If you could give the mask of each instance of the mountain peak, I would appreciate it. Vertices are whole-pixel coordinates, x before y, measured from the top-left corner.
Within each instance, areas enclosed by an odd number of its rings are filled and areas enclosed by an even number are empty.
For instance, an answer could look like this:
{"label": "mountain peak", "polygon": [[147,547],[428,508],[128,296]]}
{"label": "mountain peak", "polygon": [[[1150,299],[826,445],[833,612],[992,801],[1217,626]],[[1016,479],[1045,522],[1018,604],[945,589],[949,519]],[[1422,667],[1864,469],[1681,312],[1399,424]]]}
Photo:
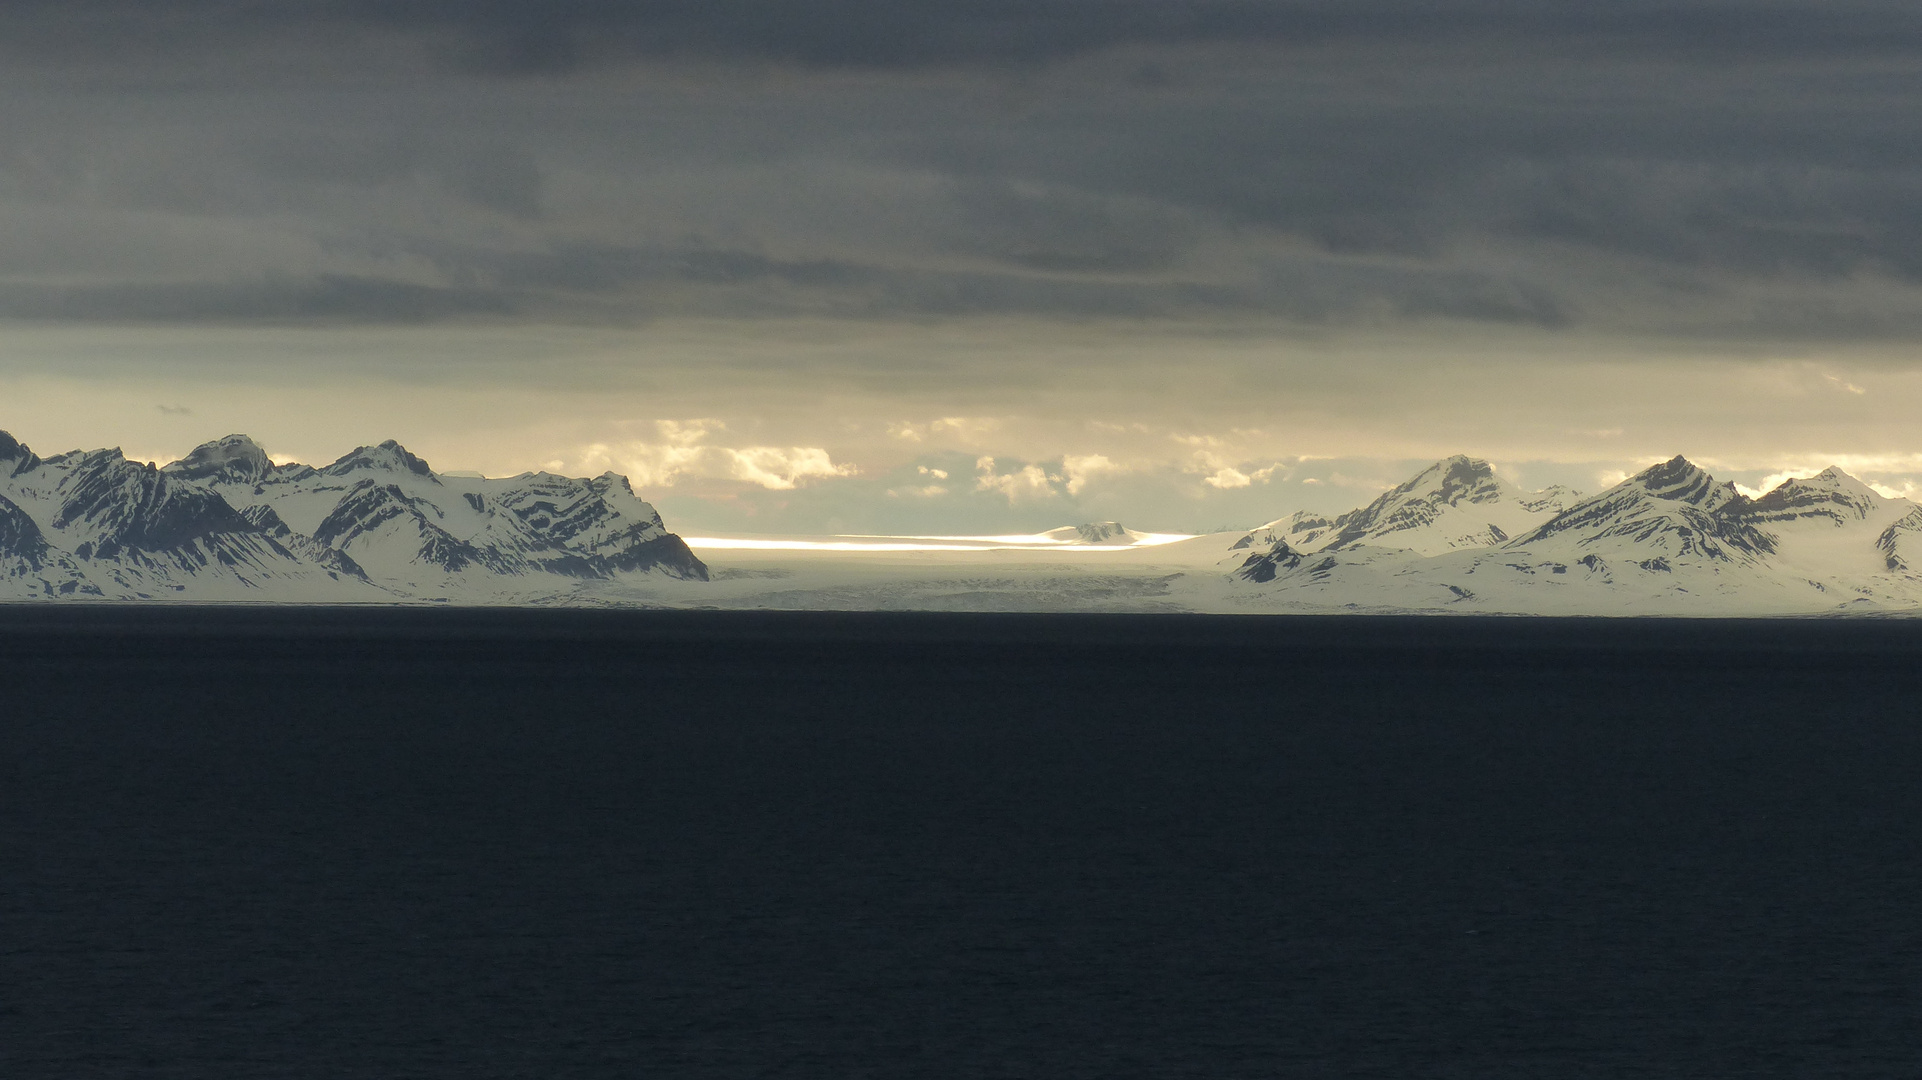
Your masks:
{"label": "mountain peak", "polygon": [[433,472],[426,462],[408,451],[395,440],[389,439],[376,446],[361,446],[320,471],[329,475],[339,476],[361,469],[381,471],[403,471],[425,477],[433,477]]}
{"label": "mountain peak", "polygon": [[1758,521],[1783,522],[1819,516],[1827,518],[1839,525],[1849,520],[1867,519],[1884,506],[1884,500],[1868,486],[1839,468],[1832,466],[1812,477],[1788,479],[1754,501],[1748,512]]}
{"label": "mountain peak", "polygon": [[7,463],[4,475],[16,475],[32,470],[40,464],[40,459],[27,447],[6,431],[0,430],[0,463]]}
{"label": "mountain peak", "polygon": [[[1753,527],[1755,504],[1681,455],[1651,467],[1600,493],[1575,504],[1509,546],[1517,549],[1547,542],[1573,542],[1577,551],[1602,542],[1626,544],[1629,550],[1653,556],[1636,562],[1646,568],[1681,556],[1727,562],[1758,559],[1775,550],[1774,538]],[[1601,557],[1590,550],[1584,556]]]}
{"label": "mountain peak", "polygon": [[200,445],[180,460],[168,464],[162,471],[183,478],[252,483],[263,479],[275,467],[264,451],[249,435],[234,434]]}
{"label": "mountain peak", "polygon": [[1413,493],[1419,491],[1433,491],[1450,502],[1487,484],[1495,479],[1494,469],[1487,461],[1458,454],[1437,461],[1394,490],[1403,493]]}
{"label": "mountain peak", "polygon": [[1630,478],[1626,483],[1639,486],[1656,498],[1690,504],[1707,511],[1713,511],[1741,497],[1730,483],[1718,483],[1713,476],[1680,454],[1663,463],[1650,467]]}
{"label": "mountain peak", "polygon": [[1328,521],[1318,517],[1292,520],[1285,532],[1293,549],[1303,552],[1341,549],[1360,544],[1412,550],[1429,555],[1460,548],[1490,546],[1532,528],[1561,508],[1561,498],[1533,499],[1496,473],[1488,461],[1459,453],[1435,462],[1366,506]]}
{"label": "mountain peak", "polygon": [[1655,488],[1673,484],[1698,475],[1708,475],[1702,469],[1684,456],[1679,454],[1657,465],[1650,466],[1631,478],[1648,487]]}
{"label": "mountain peak", "polygon": [[1879,502],[1881,497],[1869,486],[1837,466],[1829,466],[1813,477],[1804,479],[1793,479],[1784,482],[1784,486],[1792,484],[1800,486],[1817,487],[1872,501]]}

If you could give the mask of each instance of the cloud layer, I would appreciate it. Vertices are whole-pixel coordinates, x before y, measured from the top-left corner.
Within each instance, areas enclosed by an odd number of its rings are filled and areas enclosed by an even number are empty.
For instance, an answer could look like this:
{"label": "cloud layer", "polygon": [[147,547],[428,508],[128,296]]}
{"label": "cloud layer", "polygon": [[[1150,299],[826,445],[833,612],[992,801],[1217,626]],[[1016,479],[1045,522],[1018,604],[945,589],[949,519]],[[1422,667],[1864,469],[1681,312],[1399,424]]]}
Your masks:
{"label": "cloud layer", "polygon": [[[1894,2],[1270,0],[837,0],[106,2],[0,4],[0,378],[49,438],[164,444],[221,417],[274,443],[310,441],[309,426],[439,445],[477,468],[616,468],[709,507],[823,523],[915,514],[1011,518],[1056,507],[1124,515],[1123,492],[1187,528],[1211,511],[1238,520],[1348,478],[1395,480],[1389,465],[1460,451],[1597,473],[1680,451],[1722,453],[1747,482],[1830,455],[1891,462],[1911,452],[1922,312],[1922,9]],[[1292,471],[1317,457],[1350,463],[1323,476]]]}
{"label": "cloud layer", "polygon": [[1922,329],[1921,17],[1910,4],[1479,3],[1100,0],[574,3],[346,3],[9,4],[0,15],[7,66],[0,165],[0,316],[57,320],[371,322],[486,319],[632,323],[674,315],[1253,319],[1314,328],[1441,321],[1699,337],[1894,338]]}

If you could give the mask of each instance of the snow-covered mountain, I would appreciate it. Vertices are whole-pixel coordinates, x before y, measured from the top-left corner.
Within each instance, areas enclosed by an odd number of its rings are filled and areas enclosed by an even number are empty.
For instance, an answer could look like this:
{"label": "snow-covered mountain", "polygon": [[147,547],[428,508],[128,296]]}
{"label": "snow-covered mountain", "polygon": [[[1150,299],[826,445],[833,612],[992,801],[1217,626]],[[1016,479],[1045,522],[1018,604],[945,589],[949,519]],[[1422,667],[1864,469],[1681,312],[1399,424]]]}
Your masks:
{"label": "snow-covered mountain", "polygon": [[1562,510],[1574,493],[1558,487],[1528,494],[1498,475],[1488,462],[1459,455],[1439,461],[1364,507],[1331,519],[1305,511],[1271,522],[1250,534],[1244,547],[1281,538],[1295,552],[1337,551],[1366,545],[1412,551],[1425,556],[1502,543],[1545,522]]}
{"label": "snow-covered mountain", "polygon": [[202,600],[535,602],[591,594],[597,586],[651,576],[705,580],[707,569],[618,474],[578,480],[539,472],[506,479],[442,476],[394,442],[362,448],[323,468],[274,463],[254,441],[240,434],[211,442],[163,468],[127,461],[118,450],[76,451],[43,459],[0,431],[0,598],[85,597],[112,599],[180,598]]}
{"label": "snow-covered mountain", "polygon": [[[1775,536],[1759,529],[1751,518],[1756,504],[1679,455],[1662,464],[1650,468],[1597,495],[1584,499],[1512,542],[1512,546],[1540,553],[1564,552],[1576,557],[1605,550],[1632,552],[1656,560],[1698,558],[1723,561],[1754,561],[1775,551]],[[1801,512],[1784,511],[1790,517]]]}
{"label": "snow-covered mountain", "polygon": [[[1247,537],[1248,554],[1230,556],[1233,575],[1272,598],[1288,594],[1301,603],[1377,609],[1435,609],[1555,613],[1567,612],[1762,613],[1866,608],[1903,610],[1922,606],[1922,510],[1906,500],[1885,498],[1838,468],[1787,482],[1751,500],[1681,456],[1638,473],[1602,493],[1560,507],[1561,493],[1533,502],[1555,509],[1525,532],[1491,531],[1479,547],[1456,526],[1386,551],[1399,532],[1417,532],[1446,517],[1434,497],[1451,486],[1433,477],[1464,467],[1461,459],[1445,460],[1369,506],[1335,519],[1326,530]],[[1449,511],[1479,508],[1473,498],[1442,499]],[[1403,530],[1385,529],[1386,522],[1429,518]],[[1522,500],[1504,492],[1494,505]]]}

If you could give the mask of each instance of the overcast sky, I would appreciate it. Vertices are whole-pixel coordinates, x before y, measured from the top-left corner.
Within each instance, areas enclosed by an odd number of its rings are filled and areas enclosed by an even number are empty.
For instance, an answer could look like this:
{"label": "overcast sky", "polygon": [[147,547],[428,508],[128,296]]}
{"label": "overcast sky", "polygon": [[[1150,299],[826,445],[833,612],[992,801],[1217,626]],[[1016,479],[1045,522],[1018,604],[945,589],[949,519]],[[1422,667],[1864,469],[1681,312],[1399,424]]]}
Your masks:
{"label": "overcast sky", "polygon": [[1342,510],[1449,452],[1487,456],[1524,485],[1596,486],[1679,452],[1748,487],[1836,462],[1890,491],[1922,491],[1922,6],[1893,2],[1254,0],[792,0],[324,2],[0,2],[0,424],[43,452],[106,445],[163,461],[231,430],[252,433],[279,457],[318,461],[393,436],[444,470],[628,472],[680,531],[1002,531],[1104,517],[1168,531],[1256,523],[1302,507]]}

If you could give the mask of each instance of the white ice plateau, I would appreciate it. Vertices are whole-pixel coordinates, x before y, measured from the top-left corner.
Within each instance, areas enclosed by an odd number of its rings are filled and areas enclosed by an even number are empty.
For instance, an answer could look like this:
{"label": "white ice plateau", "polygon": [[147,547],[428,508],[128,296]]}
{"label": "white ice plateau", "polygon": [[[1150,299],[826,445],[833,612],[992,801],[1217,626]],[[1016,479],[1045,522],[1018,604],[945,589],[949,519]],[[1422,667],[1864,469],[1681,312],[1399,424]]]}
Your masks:
{"label": "white ice plateau", "polygon": [[677,537],[619,474],[580,480],[536,472],[501,480],[438,472],[394,442],[359,449],[324,467],[275,463],[247,436],[227,436],[163,467],[128,461],[116,450],[76,451],[43,459],[0,431],[0,601],[48,600],[339,603],[572,604],[773,609],[1455,613],[1665,615],[1889,614],[1922,612],[1922,506],[1880,494],[1837,468],[1788,482],[1753,500],[1679,456],[1587,498],[1563,489],[1523,492],[1483,461],[1462,456],[1442,460],[1364,507],[1332,518],[1301,512],[1250,530],[1197,536],[1139,532],[1105,521],[1016,536]]}

